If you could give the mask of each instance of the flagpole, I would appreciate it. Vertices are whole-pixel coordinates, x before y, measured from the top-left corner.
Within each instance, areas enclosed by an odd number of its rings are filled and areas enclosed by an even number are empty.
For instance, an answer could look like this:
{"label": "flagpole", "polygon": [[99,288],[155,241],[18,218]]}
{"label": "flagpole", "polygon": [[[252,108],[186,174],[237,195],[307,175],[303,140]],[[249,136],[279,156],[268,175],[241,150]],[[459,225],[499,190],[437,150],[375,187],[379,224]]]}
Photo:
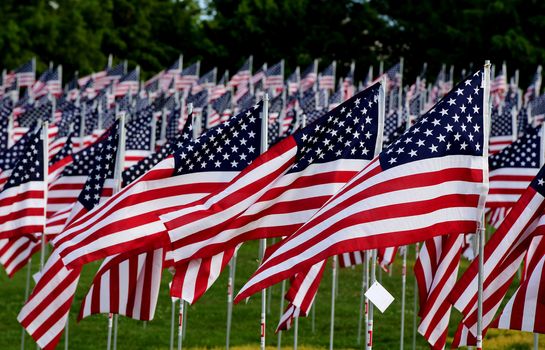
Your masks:
{"label": "flagpole", "polygon": [[404,246],[403,249],[402,272],[402,288],[401,307],[401,311],[400,346],[400,350],[404,350],[404,339],[405,317],[405,310],[406,288],[406,276],[407,258],[407,254],[408,246]]}
{"label": "flagpole", "polygon": [[[383,137],[385,114],[385,104],[386,84],[385,77],[382,77],[381,83],[381,87],[379,91],[378,111],[379,115],[378,122],[378,135],[375,150],[375,156],[379,154],[382,149]],[[368,308],[368,314],[366,338],[366,350],[372,350],[373,342],[373,314],[374,308],[372,303],[367,302]],[[371,278],[368,284],[369,287],[376,282],[376,270],[377,250],[373,248],[371,255]],[[382,70],[382,60],[381,62],[381,72]]]}
{"label": "flagpole", "polygon": [[174,331],[175,313],[176,303],[176,299],[171,297],[171,320],[170,339],[169,350],[173,350],[174,348]]}
{"label": "flagpole", "polygon": [[[281,295],[280,304],[280,318],[281,320],[284,310],[284,297],[286,284],[286,280],[283,280],[281,284],[281,290],[280,297]],[[281,344],[282,334],[282,330],[279,330],[278,333],[277,338],[278,336],[277,345],[277,349],[280,350],[281,350]]]}
{"label": "flagpole", "polygon": [[49,123],[47,120],[42,122],[42,136],[41,136],[43,144],[42,143],[43,151],[43,167],[42,171],[43,173],[44,195],[44,219],[41,239],[40,260],[40,273],[43,271],[45,262],[46,246],[46,220],[48,192],[48,174],[49,152],[48,127]]}
{"label": "flagpole", "polygon": [[533,348],[534,350],[538,350],[539,348],[539,335],[538,333],[534,333],[533,336]]}
{"label": "flagpole", "polygon": [[335,308],[336,287],[337,271],[337,255],[334,255],[332,259],[332,276],[331,299],[331,303],[330,326],[330,331],[329,350],[333,350],[334,334],[334,330]]}
{"label": "flagpole", "polygon": [[[119,128],[118,133],[119,133],[115,166],[114,171],[114,185],[113,192],[114,194],[120,191],[121,187],[122,176],[122,172],[124,167],[125,149],[125,113],[120,113],[119,117]],[[107,349],[110,350],[112,346],[112,328],[114,333],[113,342],[113,349],[115,350],[117,346],[117,321],[118,315],[113,315],[111,312],[108,317],[108,336]]]}
{"label": "flagpole", "polygon": [[[261,154],[265,153],[268,147],[268,119],[269,97],[268,93],[265,93],[263,103],[263,117],[261,123]],[[263,289],[261,293],[261,325],[260,348],[261,350],[265,350],[265,345],[266,309],[266,298],[267,290]],[[260,252],[261,254],[260,259],[262,263],[266,247],[266,238],[260,240]]]}
{"label": "flagpole", "polygon": [[[484,257],[485,229],[486,229],[484,217],[484,209],[483,212],[477,233],[478,237],[478,250],[479,248],[478,261],[479,266],[478,273],[478,302],[477,325],[476,346],[477,350],[482,350],[483,338],[483,327],[482,323],[483,311],[483,282],[484,278],[483,273]],[[490,86],[490,60],[485,61],[483,84],[483,116],[484,132],[488,131],[490,116],[489,100]],[[485,147],[483,156],[486,157],[487,149],[485,143],[484,147]],[[487,135],[485,135],[485,142],[487,139]]]}
{"label": "flagpole", "polygon": [[[417,298],[418,286],[417,281],[415,276],[414,282],[414,286],[413,291],[414,289],[413,306],[413,325],[412,346],[412,350],[416,350],[416,346],[417,324]],[[419,243],[415,243],[415,262],[418,258],[419,254]]]}
{"label": "flagpole", "polygon": [[294,318],[294,350],[297,350],[298,346],[298,332],[299,318],[300,317],[296,316]]}
{"label": "flagpole", "polygon": [[236,251],[233,256],[229,265],[229,271],[227,297],[227,320],[226,343],[226,349],[229,350],[230,342],[230,336],[232,320],[233,300],[233,294],[235,279],[236,264],[237,256]]}
{"label": "flagpole", "polygon": [[180,299],[179,309],[178,328],[178,344],[177,348],[178,350],[182,350],[183,334],[183,327],[184,309],[185,303],[183,299]]}
{"label": "flagpole", "polygon": [[40,268],[40,272],[43,271],[44,266],[45,262],[46,246],[46,210],[48,194],[48,168],[49,156],[48,143],[49,145],[48,136],[48,127],[49,123],[47,120],[43,122],[42,127],[43,154],[43,167],[44,199],[44,220],[42,232],[41,243]]}
{"label": "flagpole", "polygon": [[365,289],[366,283],[365,281],[366,261],[365,261],[367,257],[365,252],[364,251],[363,256],[364,256],[363,267],[361,270],[361,279],[360,302],[358,320],[358,337],[356,338],[356,342],[359,346],[361,343],[361,329],[363,321],[363,316],[365,313],[364,309],[365,305]]}
{"label": "flagpole", "polygon": [[[25,303],[27,301],[30,289],[31,270],[32,266],[32,258],[29,258],[27,269],[26,281],[25,290]],[[21,341],[21,350],[25,350],[25,340],[26,332],[24,328],[22,328]]]}
{"label": "flagpole", "polygon": [[[184,336],[185,321],[187,316],[184,312],[185,306],[185,301],[180,297],[179,303],[178,326],[178,338],[177,349],[180,350],[182,349],[183,340]],[[196,127],[196,115],[193,115],[192,116],[193,108],[193,104],[189,103],[187,106],[188,118],[191,114],[193,119],[191,120],[192,126],[192,134],[193,140],[197,138],[199,132]],[[186,120],[186,123],[190,121]]]}
{"label": "flagpole", "polygon": [[[372,350],[373,342],[373,314],[374,308],[372,303],[368,303],[368,314],[367,333],[366,340],[367,338],[366,350]],[[373,285],[376,281],[376,264],[377,252],[374,248],[371,255],[371,278],[370,285]]]}

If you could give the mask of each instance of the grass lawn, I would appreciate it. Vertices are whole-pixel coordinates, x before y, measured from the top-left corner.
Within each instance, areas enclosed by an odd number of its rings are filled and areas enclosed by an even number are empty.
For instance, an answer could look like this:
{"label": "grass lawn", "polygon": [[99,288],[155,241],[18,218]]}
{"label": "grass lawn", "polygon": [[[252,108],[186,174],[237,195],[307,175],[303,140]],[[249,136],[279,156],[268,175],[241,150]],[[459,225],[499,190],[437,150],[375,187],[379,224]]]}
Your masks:
{"label": "grass lawn", "polygon": [[[224,273],[206,295],[188,310],[187,333],[184,342],[184,349],[225,349],[226,317],[226,295],[227,273]],[[119,317],[118,349],[169,349],[171,303],[168,293],[169,272],[164,273],[155,319],[146,325],[142,322]],[[335,349],[360,349],[356,341],[357,333],[362,267],[340,269],[335,322]],[[93,264],[84,269],[70,317],[70,349],[105,349],[107,338],[107,316],[95,315],[76,323],[76,319],[82,299],[86,293],[98,264]],[[26,270],[20,271],[11,281],[4,272],[0,272],[0,299],[3,306],[0,310],[0,349],[20,349],[21,328],[17,322],[16,317],[23,302]],[[375,313],[374,349],[398,349],[400,340],[401,278],[401,258],[397,257],[391,276],[382,272],[382,283],[396,299],[384,314]],[[304,350],[328,348],[329,343],[331,286],[331,268],[328,268],[316,299],[315,328],[313,333],[311,318],[302,318],[299,323],[299,349]],[[231,349],[258,349],[259,343],[260,296],[256,295],[249,300],[234,307],[231,340]],[[485,340],[485,349],[532,349],[532,334],[518,332],[490,331]],[[238,259],[235,292],[239,290],[257,267],[258,244],[254,242],[241,247]],[[405,349],[411,349],[413,321],[414,276],[412,272],[414,261],[414,246],[409,251],[406,305]],[[279,317],[280,285],[272,287],[272,301],[267,319],[267,345],[276,350],[277,337],[274,333]],[[293,341],[292,330],[282,335],[282,348],[292,348]],[[453,335],[460,317],[456,311],[451,319],[449,335]],[[425,340],[417,335],[417,349],[428,349]],[[36,349],[32,340],[26,336],[26,349]],[[39,256],[33,260],[33,272],[37,271]],[[543,342],[541,349],[545,349],[545,336]],[[58,348],[63,348],[62,339]]]}

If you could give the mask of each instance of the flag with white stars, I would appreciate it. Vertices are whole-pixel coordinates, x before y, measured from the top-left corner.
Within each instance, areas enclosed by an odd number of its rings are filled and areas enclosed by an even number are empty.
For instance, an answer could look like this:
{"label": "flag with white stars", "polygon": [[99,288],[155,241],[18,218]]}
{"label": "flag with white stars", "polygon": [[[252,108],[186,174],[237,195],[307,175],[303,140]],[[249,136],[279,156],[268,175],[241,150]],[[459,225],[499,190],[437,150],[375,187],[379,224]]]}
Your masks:
{"label": "flag with white stars", "polygon": [[0,101],[0,153],[6,151],[8,148],[8,137],[9,117],[12,112],[13,108],[12,106],[11,99],[6,98],[1,100]]}
{"label": "flag with white stars", "polygon": [[[210,258],[224,250],[233,249],[243,241],[268,237],[279,237],[291,234],[306,221],[353,176],[372,160],[380,141],[378,135],[382,128],[378,109],[380,84],[376,84],[344,103],[273,147],[256,160],[258,167],[250,166],[224,190],[234,195],[212,198],[204,205],[210,210],[196,209],[204,215],[195,221],[193,212],[185,216],[179,212],[164,214],[161,218],[168,230],[173,249],[173,257],[176,263],[188,259]],[[246,193],[236,193],[229,188],[242,188],[244,181],[248,181]]]}
{"label": "flag with white stars", "polygon": [[126,127],[125,168],[129,168],[148,156],[154,149],[154,145],[152,145],[153,114],[150,108],[143,113],[138,114],[135,119],[131,118]]}
{"label": "flag with white stars", "polygon": [[492,108],[491,118],[490,143],[489,149],[491,154],[497,153],[510,144],[516,139],[517,135],[516,115],[513,111],[513,106],[506,103],[501,111],[497,108]]}
{"label": "flag with white stars", "polygon": [[[186,142],[174,152],[173,157],[167,157],[157,164],[138,179],[126,186],[103,204],[67,228],[55,242],[63,242],[57,248],[64,260],[65,253],[70,255],[72,262],[64,262],[75,265],[86,262],[89,257],[88,253],[92,251],[92,259],[106,257],[114,252],[119,253],[141,248],[149,249],[163,247],[164,227],[158,217],[160,212],[172,210],[197,201],[214,192],[219,192],[246,167],[259,156],[261,141],[261,117],[264,103],[260,103],[202,134],[199,138]],[[72,237],[89,239],[86,247],[73,244]],[[102,211],[113,209],[107,216],[101,216]],[[102,224],[94,225],[95,220],[99,220]],[[106,235],[109,239],[100,239]],[[87,226],[84,230],[82,225]]]}
{"label": "flag with white stars", "polygon": [[492,208],[500,207],[509,208],[515,203],[538,171],[543,162],[544,153],[543,140],[543,127],[529,127],[526,132],[514,142],[499,152],[489,157],[490,177],[489,175],[490,188],[486,203],[487,207]]}
{"label": "flag with white stars", "polygon": [[483,108],[484,100],[483,71],[479,71],[465,79],[391,145],[386,148],[340,190],[305,224],[280,244],[277,248],[263,263],[237,297],[239,300],[306,269],[328,257],[342,253],[386,247],[399,246],[425,240],[437,235],[475,232],[484,210],[485,197],[488,190],[487,134],[483,130],[488,123],[484,119]]}
{"label": "flag with white stars", "polygon": [[[181,134],[174,138],[169,139],[158,151],[139,161],[138,163],[123,171],[122,175],[123,181],[123,185],[126,186],[141,176],[161,161],[175,152],[175,149],[183,147],[185,143],[191,141],[193,129],[191,123],[186,123]],[[191,114],[188,119],[191,120]]]}
{"label": "flag with white stars", "polygon": [[42,128],[32,131],[20,156],[15,163],[11,172],[0,194],[0,210],[5,213],[9,213],[9,215],[5,215],[0,218],[0,239],[30,235],[36,236],[42,234],[45,224],[45,196],[44,165],[44,144]]}
{"label": "flag with white stars", "polygon": [[107,130],[101,138],[91,145],[72,155],[70,162],[66,165],[58,176],[49,186],[47,210],[47,218],[62,210],[68,213],[76,201],[81,191],[91,172],[97,164],[99,152],[103,148],[107,148],[111,149],[113,146],[108,144],[117,132],[118,125],[114,122],[114,126]]}
{"label": "flag with white stars", "polygon": [[24,127],[31,127],[34,123],[43,121],[47,120],[51,122],[52,106],[50,102],[39,104],[37,101],[31,108],[27,108],[24,113],[18,116],[15,121],[16,121],[17,126]]}
{"label": "flag with white stars", "polygon": [[[92,167],[83,188],[78,197],[77,201],[88,211],[94,208],[99,202],[103,195],[104,186],[107,179],[114,179],[114,175],[119,135],[119,121],[117,121],[110,132],[101,143],[97,145],[96,153],[93,156]],[[73,207],[71,217],[78,217],[82,214],[77,207]],[[112,194],[111,191],[107,197]]]}

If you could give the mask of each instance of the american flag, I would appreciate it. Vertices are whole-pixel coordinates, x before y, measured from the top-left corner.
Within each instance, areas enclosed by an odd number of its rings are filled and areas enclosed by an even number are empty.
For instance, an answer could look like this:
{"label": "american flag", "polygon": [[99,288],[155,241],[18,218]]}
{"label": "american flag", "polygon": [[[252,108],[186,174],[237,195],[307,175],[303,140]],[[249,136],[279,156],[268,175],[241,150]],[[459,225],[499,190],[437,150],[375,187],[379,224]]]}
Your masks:
{"label": "american flag", "polygon": [[284,63],[285,62],[281,61],[267,69],[265,73],[265,89],[271,89],[277,92],[281,91],[283,87],[284,83],[284,75],[283,73]]}
{"label": "american flag", "polygon": [[[54,349],[60,338],[65,327],[71,305],[79,279],[81,269],[66,269],[55,249],[44,267],[33,291],[20,312],[17,319],[41,348]],[[104,198],[111,196],[114,185],[114,174],[119,132],[119,122],[116,122],[112,128],[112,132],[107,136],[106,141],[97,151],[94,164],[87,180],[78,196],[77,201],[68,216],[68,223],[75,221],[100,203]]]}
{"label": "american flag", "polygon": [[232,99],[232,95],[230,91],[228,91],[220,97],[212,102],[210,105],[211,108],[210,113],[207,117],[207,129],[219,125],[223,121],[228,120],[232,112],[231,105]]}
{"label": "american flag", "polygon": [[182,70],[182,71],[177,78],[175,82],[176,90],[188,90],[199,80],[200,61],[197,62],[186,68]]}
{"label": "american flag", "polygon": [[252,62],[252,58],[250,57],[245,61],[241,67],[237,72],[231,79],[228,84],[230,86],[234,87],[238,87],[241,85],[247,85],[251,76]]}
{"label": "american flag", "polygon": [[267,65],[265,62],[250,78],[250,82],[254,87],[256,90],[259,89],[259,86],[263,87],[263,82],[265,78],[265,73],[267,69]]}
{"label": "american flag", "polygon": [[197,81],[193,86],[191,90],[192,94],[196,94],[198,92],[202,90],[206,90],[211,89],[215,86],[217,77],[217,68],[214,68],[200,77]]}
{"label": "american flag", "polygon": [[[155,80],[159,82],[159,88],[162,90],[167,90],[168,87],[172,80],[176,78],[180,73],[182,69],[183,62],[183,58],[181,55],[170,67],[160,73],[158,79]],[[147,85],[150,83],[146,83],[146,87]]]}
{"label": "american flag", "polygon": [[[543,230],[545,223],[543,214],[545,206],[545,168],[541,168],[526,190],[514,206],[498,229],[490,238],[484,247],[483,284],[483,300],[487,301],[483,305],[483,331],[489,327],[516,274],[534,235],[539,234]],[[455,336],[454,344],[475,344],[476,327],[477,317],[478,261],[474,260],[455,285],[449,295],[449,300],[464,316]]]}
{"label": "american flag", "polygon": [[[173,153],[174,153],[175,149],[182,147],[184,143],[192,139],[192,131],[193,129],[191,123],[186,123],[182,132],[177,138],[168,140],[158,151],[151,154],[147,157],[139,161],[138,163],[123,171],[122,175],[123,181],[123,185],[126,186],[133,182],[161,161]],[[189,119],[191,121],[191,115]]]}
{"label": "american flag", "polygon": [[124,167],[129,168],[148,156],[152,152],[155,150],[155,146],[152,142],[153,120],[153,114],[151,110],[147,110],[145,113],[141,113],[138,117],[130,120],[126,126],[126,141],[125,160]]}
{"label": "american flag", "polygon": [[[159,212],[197,201],[211,193],[221,190],[228,183],[259,154],[262,102],[226,122],[206,132],[197,139],[186,143],[175,151],[173,157],[169,157],[159,163],[138,180],[124,188],[108,201],[67,229],[53,241],[66,263],[78,265],[100,257],[104,257],[140,247],[151,249],[157,244],[162,245],[161,237],[164,233],[164,227],[157,216]],[[110,212],[103,218],[103,214],[111,210],[113,205],[117,208],[114,212]],[[112,245],[114,237],[124,240]],[[107,224],[98,226],[93,223],[97,220]],[[99,239],[108,236],[107,242]],[[85,241],[85,246],[79,245]],[[96,245],[107,243],[103,246]]]}
{"label": "american flag", "polygon": [[163,268],[164,253],[163,248],[153,250],[140,253],[121,254],[106,258],[94,278],[88,293],[83,300],[78,318],[79,320],[90,315],[100,313],[109,313],[118,314],[138,320],[148,321],[153,319],[156,307]]}
{"label": "american flag", "polygon": [[335,88],[335,80],[336,62],[334,61],[320,73],[319,77],[319,81],[318,83],[319,89],[325,89],[334,90]]}
{"label": "american flag", "polygon": [[47,233],[51,235],[58,233],[61,231],[72,208],[92,171],[100,160],[100,153],[102,149],[107,148],[112,149],[114,146],[111,135],[115,132],[115,128],[113,127],[106,132],[102,138],[92,145],[76,153],[72,156],[73,160],[72,164],[66,166],[58,178],[49,185],[47,209],[48,224]]}
{"label": "american flag", "polygon": [[518,200],[538,171],[543,162],[544,142],[542,127],[530,127],[519,139],[501,151],[489,157],[489,167],[490,171],[489,178],[490,187],[486,205],[489,208],[505,207],[510,209]]}
{"label": "american flag", "polygon": [[312,306],[315,299],[322,276],[326,266],[326,261],[324,261],[314,265],[307,271],[298,274],[291,279],[291,286],[285,297],[289,302],[281,318],[277,327],[277,331],[290,329],[294,318],[307,316],[309,311]]}
{"label": "american flag", "polygon": [[523,276],[523,279],[515,292],[511,297],[500,314],[490,326],[492,328],[507,329],[538,333],[545,333],[544,320],[542,312],[543,298],[543,293],[542,289],[545,264],[545,239],[542,234],[533,238],[526,253]]}
{"label": "american flag", "polygon": [[540,95],[532,100],[532,101],[528,103],[527,107],[531,116],[532,124],[535,125],[541,124],[545,118],[545,95]]}
{"label": "american flag", "polygon": [[298,66],[295,71],[289,76],[287,80],[288,90],[288,95],[292,95],[299,91],[300,81],[300,70]]}
{"label": "american flag", "polygon": [[46,120],[51,121],[52,110],[53,106],[49,101],[41,104],[37,102],[35,104],[32,108],[28,108],[21,114],[17,117],[15,121],[17,126],[21,127],[28,128],[35,124],[37,122],[45,121]]}
{"label": "american flag", "polygon": [[64,91],[64,96],[69,100],[75,100],[80,94],[80,87],[77,80],[77,76],[74,76],[74,78],[66,84]]}
{"label": "american flag", "polygon": [[516,122],[516,114],[513,113],[511,109],[507,108],[500,112],[498,108],[492,108],[491,120],[490,145],[489,144],[490,154],[494,154],[502,150],[516,140],[518,134]]}
{"label": "american flag", "polygon": [[[261,266],[237,296],[239,300],[288,277],[328,257],[339,253],[391,246],[398,246],[424,240],[440,234],[474,232],[482,214],[487,185],[487,136],[483,129],[487,124],[483,117],[483,72],[479,71],[462,82],[402,136],[378,155],[304,225],[284,242]],[[470,106],[463,113],[459,107],[466,104]]]}
{"label": "american flag", "polygon": [[507,77],[503,71],[502,69],[502,72],[495,77],[491,82],[491,93],[494,94],[498,94],[502,95],[506,93],[508,87],[507,82]]}
{"label": "american flag", "polygon": [[21,236],[7,239],[0,239],[0,263],[4,268],[9,277],[13,277],[15,273],[25,266],[30,260],[33,254],[40,250],[40,242],[29,236]]}
{"label": "american flag", "polygon": [[13,110],[13,107],[10,99],[2,99],[0,102],[0,155],[7,150],[9,146],[8,131],[10,120],[10,116]]}
{"label": "american flag", "polygon": [[138,91],[139,85],[139,69],[137,68],[128,73],[121,78],[114,86],[114,96],[117,97],[124,96],[128,94],[133,95]]}
{"label": "american flag", "polygon": [[33,85],[31,89],[34,97],[37,98],[41,97],[50,93],[54,95],[58,95],[62,93],[62,87],[57,69],[51,68],[43,73],[37,81]]}
{"label": "american flag", "polygon": [[100,76],[94,76],[94,85],[95,91],[99,91],[105,88],[109,85],[117,81],[125,74],[126,68],[125,62],[122,62],[111,68],[106,68],[105,74],[101,74]]}
{"label": "american flag", "polygon": [[213,101],[223,95],[227,90],[226,86],[226,82],[228,78],[227,72],[225,72],[225,73],[220,80],[216,85],[212,87],[210,99],[210,101]]}
{"label": "american flag", "polygon": [[451,287],[455,283],[458,272],[461,252],[464,241],[464,234],[453,234],[446,236],[439,236],[425,241],[416,261],[414,269],[418,287],[420,306],[419,314],[421,319],[418,330],[428,341],[432,349],[444,349],[447,340],[448,326],[451,310],[451,305],[446,299]]}
{"label": "american flag", "polygon": [[32,132],[21,155],[15,163],[9,176],[0,193],[0,209],[4,214],[0,219],[0,239],[18,237],[25,235],[37,235],[42,234],[45,224],[45,196],[44,151],[43,128],[39,128]]}
{"label": "american flag", "polygon": [[300,84],[301,91],[305,91],[313,87],[316,81],[317,77],[317,65],[316,61],[312,61],[314,62],[301,73]]}
{"label": "american flag", "polygon": [[[14,78],[16,78],[17,82],[20,87],[29,87],[33,85],[35,81],[35,64],[33,58],[19,67],[13,72]],[[4,84],[6,86],[12,82],[8,79]],[[12,74],[8,75],[9,76]]]}
{"label": "american flag", "polygon": [[62,142],[60,148],[53,157],[49,159],[48,183],[51,183],[57,179],[58,177],[68,165],[72,163],[73,159],[72,155],[74,150],[72,140],[72,132],[66,137],[60,138]]}
{"label": "american flag", "polygon": [[[381,130],[378,110],[379,88],[379,84],[355,96],[344,104],[277,144],[249,167],[218,196],[209,198],[204,204],[196,206],[195,210],[185,209],[161,215],[161,219],[168,231],[173,251],[171,255],[176,263],[190,259],[207,258],[219,253],[228,247],[232,248],[247,240],[288,235],[305,223],[322,205],[373,158]],[[238,188],[246,188],[246,191],[234,191]]]}
{"label": "american flag", "polygon": [[527,89],[524,95],[524,104],[526,105],[535,98],[539,95],[542,79],[542,68],[541,66],[542,65],[538,66],[536,72],[533,77],[530,84]]}

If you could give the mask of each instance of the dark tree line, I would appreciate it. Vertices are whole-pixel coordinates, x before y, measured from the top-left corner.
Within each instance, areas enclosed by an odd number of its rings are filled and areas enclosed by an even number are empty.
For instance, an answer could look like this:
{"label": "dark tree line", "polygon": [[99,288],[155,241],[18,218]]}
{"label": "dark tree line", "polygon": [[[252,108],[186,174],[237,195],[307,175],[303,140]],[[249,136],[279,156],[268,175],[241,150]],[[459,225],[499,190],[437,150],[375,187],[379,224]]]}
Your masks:
{"label": "dark tree line", "polygon": [[539,0],[314,0],[207,0],[203,10],[195,0],[1,0],[0,5],[0,67],[13,68],[33,56],[38,57],[38,70],[43,70],[49,61],[62,63],[66,78],[78,70],[81,75],[103,68],[109,53],[117,59],[127,59],[131,65],[140,64],[146,77],[174,62],[179,53],[184,53],[186,62],[203,59],[203,70],[214,66],[234,72],[248,55],[253,54],[256,65],[265,61],[273,63],[284,57],[288,69],[310,63],[313,58],[320,58],[324,66],[334,59],[338,61],[339,73],[345,73],[353,58],[357,65],[357,75],[362,78],[370,64],[374,64],[376,73],[378,60],[384,60],[387,66],[404,56],[407,75],[413,78],[420,70],[423,62],[428,62],[430,78],[436,74],[442,63],[455,65],[458,70],[479,64],[487,58],[498,64],[506,60],[509,71],[520,67],[522,84],[527,83],[537,64],[545,62],[545,1]]}

